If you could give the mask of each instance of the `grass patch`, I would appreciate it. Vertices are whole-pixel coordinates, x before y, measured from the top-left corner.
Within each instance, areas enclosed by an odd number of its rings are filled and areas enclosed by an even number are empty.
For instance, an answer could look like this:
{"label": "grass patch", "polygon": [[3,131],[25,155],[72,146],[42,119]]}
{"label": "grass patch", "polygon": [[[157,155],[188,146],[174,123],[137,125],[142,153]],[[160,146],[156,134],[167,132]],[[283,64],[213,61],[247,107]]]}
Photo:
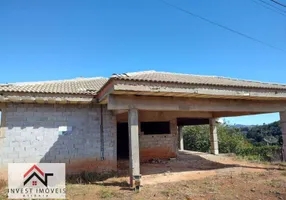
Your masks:
{"label": "grass patch", "polygon": [[8,183],[7,185],[7,181],[3,179],[0,179],[0,200],[3,200],[8,198],[8,197],[7,188],[6,190]]}
{"label": "grass patch", "polygon": [[240,160],[245,160],[249,161],[260,162],[264,160],[260,157],[262,156],[256,155],[247,155],[245,156],[238,156],[238,158],[242,159]]}
{"label": "grass patch", "polygon": [[113,191],[110,190],[106,188],[102,188],[99,192],[99,196],[103,199],[109,199],[114,197],[115,196]]}
{"label": "grass patch", "polygon": [[83,172],[79,174],[75,174],[67,175],[66,180],[67,183],[72,184],[90,184],[99,181],[103,181],[109,178],[113,177],[117,177],[117,173],[114,171],[110,172],[101,173],[91,172]]}
{"label": "grass patch", "polygon": [[274,188],[279,188],[283,186],[283,181],[278,179],[273,179],[269,181],[268,180],[267,185],[268,185]]}
{"label": "grass patch", "polygon": [[168,190],[164,190],[160,192],[161,194],[167,197],[174,196],[176,193],[176,191],[172,189],[166,189]]}
{"label": "grass patch", "polygon": [[2,179],[0,179],[0,190],[1,190],[7,187],[7,185],[8,185],[6,180]]}
{"label": "grass patch", "polygon": [[8,194],[7,190],[1,192],[0,190],[0,200],[4,200],[8,199]]}
{"label": "grass patch", "polygon": [[282,176],[286,176],[286,171],[284,171],[282,172],[281,173]]}
{"label": "grass patch", "polygon": [[237,152],[237,155],[241,156],[245,159],[252,161],[264,161],[271,162],[279,160],[281,160],[281,147],[279,146],[252,146],[250,147],[244,148]]}

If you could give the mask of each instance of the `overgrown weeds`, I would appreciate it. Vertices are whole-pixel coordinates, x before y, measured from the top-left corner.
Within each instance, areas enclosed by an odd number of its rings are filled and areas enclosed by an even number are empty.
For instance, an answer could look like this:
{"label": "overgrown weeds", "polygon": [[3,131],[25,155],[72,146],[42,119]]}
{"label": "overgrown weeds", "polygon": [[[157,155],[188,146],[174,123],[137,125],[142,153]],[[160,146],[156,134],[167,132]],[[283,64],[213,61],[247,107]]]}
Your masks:
{"label": "overgrown weeds", "polygon": [[110,190],[107,188],[102,188],[99,192],[99,196],[103,199],[110,199],[114,197],[115,196],[114,192]]}
{"label": "overgrown weeds", "polygon": [[2,200],[3,198],[3,200],[8,198],[7,189],[6,190],[8,183],[7,185],[7,181],[3,179],[0,179],[0,200]]}
{"label": "overgrown weeds", "polygon": [[67,175],[66,180],[67,183],[74,184],[91,184],[98,181],[103,181],[109,178],[113,177],[117,177],[117,173],[114,171],[110,172],[105,172],[101,173],[91,172],[83,172],[79,174],[75,174]]}

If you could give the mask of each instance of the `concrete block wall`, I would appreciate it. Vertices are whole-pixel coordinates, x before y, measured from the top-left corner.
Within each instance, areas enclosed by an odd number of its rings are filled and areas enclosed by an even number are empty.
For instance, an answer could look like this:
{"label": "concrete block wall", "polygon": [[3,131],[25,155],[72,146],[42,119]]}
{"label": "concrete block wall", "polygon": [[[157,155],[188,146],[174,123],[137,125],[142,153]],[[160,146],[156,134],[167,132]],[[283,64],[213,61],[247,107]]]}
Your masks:
{"label": "concrete block wall", "polygon": [[[116,154],[116,120],[114,115],[104,107],[103,112],[104,148],[104,155],[105,159],[101,161],[100,146],[100,105],[63,105],[41,104],[15,104],[9,103],[5,110],[5,120],[4,137],[0,138],[0,167],[6,169],[8,163],[27,162],[62,162],[66,163],[68,173],[76,173],[82,171],[93,171],[116,170],[117,161]],[[72,126],[72,132],[65,134],[59,134],[59,126]]]}
{"label": "concrete block wall", "polygon": [[177,146],[178,141],[177,136],[178,138],[177,131],[177,124],[176,119],[172,119],[170,122],[170,134],[145,135],[141,134],[140,135],[139,141],[140,149],[140,158],[141,162],[156,158],[167,158],[176,157],[177,153]]}

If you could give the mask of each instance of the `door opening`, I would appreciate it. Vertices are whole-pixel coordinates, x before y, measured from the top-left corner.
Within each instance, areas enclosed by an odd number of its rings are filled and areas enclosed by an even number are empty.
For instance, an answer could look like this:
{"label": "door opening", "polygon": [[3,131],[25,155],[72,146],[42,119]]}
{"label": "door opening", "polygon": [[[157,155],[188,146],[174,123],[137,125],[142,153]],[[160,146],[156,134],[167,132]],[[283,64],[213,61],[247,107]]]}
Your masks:
{"label": "door opening", "polygon": [[129,141],[128,128],[128,124],[127,122],[125,123],[117,123],[117,158],[118,160],[123,159],[129,159]]}

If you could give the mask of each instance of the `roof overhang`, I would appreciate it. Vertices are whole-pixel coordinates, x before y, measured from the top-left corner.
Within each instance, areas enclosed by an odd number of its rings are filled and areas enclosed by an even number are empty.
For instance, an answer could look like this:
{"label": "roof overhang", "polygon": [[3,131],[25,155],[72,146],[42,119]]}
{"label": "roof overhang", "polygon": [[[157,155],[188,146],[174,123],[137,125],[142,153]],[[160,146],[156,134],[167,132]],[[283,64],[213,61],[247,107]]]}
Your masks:
{"label": "roof overhang", "polygon": [[165,97],[179,97],[207,99],[229,99],[254,100],[258,100],[281,101],[286,100],[286,89],[278,88],[266,88],[244,87],[224,85],[191,84],[172,82],[163,82],[143,80],[122,80],[112,76],[101,88],[96,94],[68,94],[46,93],[40,93],[24,92],[20,93],[12,92],[2,92],[0,95],[0,102],[4,102],[43,103],[81,103],[85,104],[94,103],[107,104],[109,95],[125,95]]}
{"label": "roof overhang", "polygon": [[16,103],[35,103],[56,104],[86,104],[95,103],[97,102],[94,96],[92,95],[87,95],[57,94],[51,94],[31,93],[18,93],[6,92],[0,94],[0,102],[7,103],[11,102]]}
{"label": "roof overhang", "polygon": [[190,84],[170,83],[162,83],[146,81],[115,80],[111,78],[102,88],[98,93],[97,98],[99,103],[107,103],[108,96],[111,94],[122,95],[131,95],[152,96],[181,97],[204,98],[234,99],[259,100],[286,100],[286,90],[282,89],[275,89],[253,88],[226,86],[199,85]]}

